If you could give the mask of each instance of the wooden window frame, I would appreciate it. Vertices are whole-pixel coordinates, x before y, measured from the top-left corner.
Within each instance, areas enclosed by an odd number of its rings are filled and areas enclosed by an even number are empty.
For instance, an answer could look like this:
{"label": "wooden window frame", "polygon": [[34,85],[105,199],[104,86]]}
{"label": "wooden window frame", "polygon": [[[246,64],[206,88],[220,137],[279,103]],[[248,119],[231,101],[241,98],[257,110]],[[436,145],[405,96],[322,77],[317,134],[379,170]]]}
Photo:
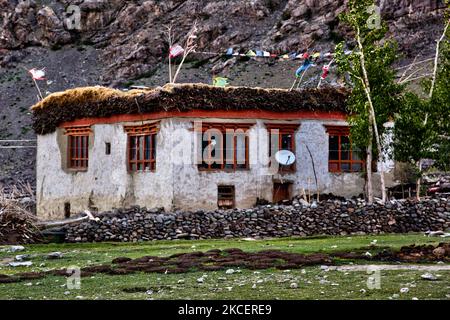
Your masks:
{"label": "wooden window frame", "polygon": [[[350,128],[347,126],[334,126],[328,125],[325,126],[328,137],[333,136],[338,136],[338,160],[330,160],[330,144],[328,150],[328,171],[332,173],[357,173],[365,171],[365,160],[353,160],[353,149],[350,136]],[[349,159],[347,160],[341,160],[342,152],[341,146],[342,146],[341,141],[342,137],[348,137],[350,142]],[[342,164],[348,164],[350,169],[349,171],[342,171]],[[361,164],[361,170],[353,170],[353,164]],[[337,169],[333,169],[332,167],[336,166],[337,164]]]}
{"label": "wooden window frame", "polygon": [[72,171],[87,171],[89,166],[89,150],[90,136],[92,132],[90,126],[79,126],[75,127],[66,127],[64,133],[67,137],[67,168]]}
{"label": "wooden window frame", "polygon": [[[159,123],[151,123],[149,124],[124,126],[124,129],[127,134],[127,170],[132,173],[137,172],[156,172],[157,140],[157,134],[159,131]],[[143,142],[144,157],[140,158],[140,150],[139,145]],[[133,150],[131,146],[134,139],[135,150],[134,152],[135,156],[133,161]],[[147,149],[149,154],[149,159],[145,157]],[[147,137],[149,137],[149,147],[147,144]]]}
{"label": "wooden window frame", "polygon": [[[201,131],[201,135],[199,139],[199,142],[201,146],[201,163],[198,163],[197,166],[198,170],[207,172],[218,171],[227,171],[231,172],[238,171],[245,171],[250,169],[249,158],[249,150],[250,146],[249,133],[249,129],[256,124],[254,123],[202,123]],[[205,163],[203,157],[203,134],[210,129],[214,129],[218,130],[222,133],[222,137],[225,135],[227,130],[243,130],[245,133],[245,168],[238,167],[237,158],[237,137],[238,136],[234,135],[233,140],[233,168],[229,168],[224,166],[231,164],[226,162],[229,159],[223,159],[223,148],[221,153],[223,162],[220,164],[220,168],[212,168],[213,164],[210,164]],[[208,137],[208,148],[210,148],[211,142],[211,134]],[[203,166],[207,164],[207,168]],[[223,146],[223,140],[222,143]]]}
{"label": "wooden window frame", "polygon": [[[292,143],[291,150],[296,156],[296,140],[295,142],[296,133],[299,129],[301,124],[272,123],[266,123],[265,125],[269,135],[268,150],[270,160],[272,157],[272,130],[278,130],[278,145],[279,151],[281,150],[282,140],[283,135],[290,134],[292,137]],[[288,166],[279,165],[279,173],[289,173],[296,172],[296,167],[297,159],[292,165]],[[269,166],[272,164],[269,162]]]}
{"label": "wooden window frame", "polygon": [[[230,209],[235,208],[235,186],[233,185],[218,185],[218,201],[217,205],[219,209]],[[220,192],[221,187],[222,188],[229,188],[231,192],[229,193]],[[225,201],[231,202],[231,203],[227,205],[223,205],[223,202],[227,202]]]}

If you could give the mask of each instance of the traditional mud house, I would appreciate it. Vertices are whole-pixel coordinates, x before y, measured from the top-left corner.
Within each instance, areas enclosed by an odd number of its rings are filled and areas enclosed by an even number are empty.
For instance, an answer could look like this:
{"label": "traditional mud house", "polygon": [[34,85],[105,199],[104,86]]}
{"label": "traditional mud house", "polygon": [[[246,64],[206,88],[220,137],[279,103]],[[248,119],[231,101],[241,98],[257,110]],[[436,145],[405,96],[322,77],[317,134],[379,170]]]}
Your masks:
{"label": "traditional mud house", "polygon": [[[33,107],[34,128],[38,136],[37,165],[37,213],[41,219],[58,218],[88,209],[101,211],[130,206],[163,207],[167,210],[180,209],[214,209],[220,207],[251,207],[260,199],[275,201],[290,198],[308,191],[350,196],[361,194],[364,188],[364,163],[359,153],[351,147],[345,108],[347,92],[343,89],[328,88],[299,91],[237,87],[221,88],[198,84],[168,85],[154,89],[123,91],[100,87],[78,88],[50,95]],[[273,156],[281,149],[292,151],[297,158],[293,165],[278,165]]]}

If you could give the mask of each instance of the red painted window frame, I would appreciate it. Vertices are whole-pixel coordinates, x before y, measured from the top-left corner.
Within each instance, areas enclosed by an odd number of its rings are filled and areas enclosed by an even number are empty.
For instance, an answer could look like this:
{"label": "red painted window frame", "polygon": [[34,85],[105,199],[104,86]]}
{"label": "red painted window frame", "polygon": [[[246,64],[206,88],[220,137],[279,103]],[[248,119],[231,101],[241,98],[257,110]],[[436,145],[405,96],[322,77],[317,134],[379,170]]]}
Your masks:
{"label": "red painted window frame", "polygon": [[[268,131],[269,135],[269,144],[268,148],[269,152],[269,158],[272,158],[272,143],[271,145],[272,137],[272,130],[278,130],[278,143],[279,151],[282,144],[282,136],[288,134],[292,136],[291,145],[290,151],[296,155],[296,143],[295,139],[296,135],[296,131],[300,128],[300,124],[294,124],[266,123],[265,126]],[[279,172],[288,173],[296,172],[296,166],[297,160],[292,165],[288,166],[279,166]],[[269,165],[270,167],[270,162]]]}
{"label": "red painted window frame", "polygon": [[[365,160],[353,160],[353,150],[350,135],[350,128],[347,126],[325,126],[329,137],[334,136],[338,136],[338,160],[332,160],[328,159],[328,171],[334,173],[353,173],[364,172],[365,168]],[[342,137],[348,137],[350,142],[349,159],[347,160],[341,160],[342,150],[342,145],[341,141]],[[342,164],[348,164],[350,169],[349,171],[342,171]],[[361,164],[361,170],[353,170],[353,164]],[[328,152],[328,157],[330,157],[330,144]],[[333,168],[337,166],[337,169]]]}
{"label": "red painted window frame", "polygon": [[74,171],[87,171],[89,164],[89,138],[92,132],[90,126],[81,126],[77,127],[65,127],[65,134],[67,137],[67,168]]}
{"label": "red painted window frame", "polygon": [[[245,140],[245,167],[238,167],[237,160],[237,136],[235,135],[233,139],[233,168],[226,168],[225,165],[229,165],[231,163],[226,163],[228,159],[223,160],[223,149],[221,153],[222,160],[219,168],[214,168],[212,164],[208,164],[204,161],[203,154],[203,148],[201,148],[202,155],[201,160],[202,163],[198,163],[197,167],[199,171],[244,171],[250,169],[249,160],[249,149],[250,143],[249,139],[248,130],[256,123],[202,123],[201,131],[201,135],[199,139],[199,143],[203,146],[203,134],[207,131],[211,129],[219,130],[222,134],[222,139],[228,129],[237,130],[239,129],[242,130],[246,133]],[[211,144],[211,134],[208,137],[208,148]],[[207,167],[203,166],[206,164]],[[223,146],[223,140],[222,143]]]}
{"label": "red painted window frame", "polygon": [[[152,123],[136,126],[125,126],[124,128],[127,135],[127,167],[129,172],[156,172],[156,156],[157,152],[156,148],[157,144],[157,134],[159,130],[159,123]],[[139,147],[142,143],[143,156],[141,156]],[[132,148],[132,144],[133,140],[135,148]],[[134,153],[134,159],[132,158]]]}

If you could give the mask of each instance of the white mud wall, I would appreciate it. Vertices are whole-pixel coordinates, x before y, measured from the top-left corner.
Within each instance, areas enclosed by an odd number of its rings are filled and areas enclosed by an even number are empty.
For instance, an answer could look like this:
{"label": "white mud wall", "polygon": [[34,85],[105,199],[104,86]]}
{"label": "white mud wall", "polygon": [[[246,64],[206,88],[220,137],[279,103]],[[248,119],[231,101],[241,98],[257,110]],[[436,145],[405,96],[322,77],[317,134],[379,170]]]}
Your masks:
{"label": "white mud wall", "polygon": [[[203,119],[181,119],[174,118],[161,120],[157,139],[156,172],[128,172],[127,167],[127,136],[123,127],[130,124],[139,125],[143,122],[135,123],[99,124],[91,126],[93,133],[90,138],[88,171],[77,172],[67,169],[67,139],[62,128],[53,133],[38,137],[37,166],[37,211],[40,219],[52,219],[64,217],[64,205],[69,202],[71,213],[77,213],[87,209],[102,211],[135,205],[144,206],[148,208],[163,207],[167,210],[217,209],[218,185],[235,185],[235,205],[240,208],[248,208],[253,206],[258,198],[272,201],[274,182],[292,182],[291,196],[300,195],[305,191],[328,193],[349,197],[363,193],[364,179],[361,173],[328,173],[328,137],[324,125],[346,125],[341,121],[329,121],[307,120],[298,121],[234,120],[227,119],[226,122],[254,123],[249,132],[249,155],[250,169],[232,172],[218,171],[199,171],[195,162],[196,136],[193,130],[193,122]],[[267,164],[268,158],[269,135],[263,123],[299,123],[299,128],[295,134],[296,154],[296,171],[292,173],[271,174]],[[315,182],[311,158],[307,150],[306,144],[311,151],[317,175],[317,188]],[[111,155],[105,155],[105,142],[111,143]],[[376,186],[379,182],[379,174],[375,173],[374,178]],[[225,119],[208,119],[208,122],[221,122]]]}

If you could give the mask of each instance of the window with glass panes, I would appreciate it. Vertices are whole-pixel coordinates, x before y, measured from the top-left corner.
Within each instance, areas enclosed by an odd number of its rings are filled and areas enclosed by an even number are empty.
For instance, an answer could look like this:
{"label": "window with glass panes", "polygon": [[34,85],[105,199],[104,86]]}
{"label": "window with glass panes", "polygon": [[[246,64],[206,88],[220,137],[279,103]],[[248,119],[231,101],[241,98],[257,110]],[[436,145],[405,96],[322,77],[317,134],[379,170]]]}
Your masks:
{"label": "window with glass panes", "polygon": [[361,150],[354,148],[351,143],[349,127],[343,126],[326,126],[327,132],[329,136],[329,158],[328,162],[329,172],[360,172],[364,170],[364,162],[361,156]]}
{"label": "window with glass panes", "polygon": [[65,134],[67,135],[68,143],[68,156],[67,163],[69,169],[78,170],[87,170],[89,161],[89,137],[91,133],[91,130],[89,126],[84,126],[80,127],[71,127],[65,128]]}
{"label": "window with glass panes", "polygon": [[[290,151],[296,155],[295,146],[295,131],[299,128],[300,124],[270,124],[266,124],[266,127],[269,133],[269,156],[272,162],[274,161],[274,157],[277,152],[281,150],[286,150]],[[291,172],[296,170],[295,162],[291,165],[285,165],[279,164],[279,171]]]}
{"label": "window with glass panes", "polygon": [[127,154],[128,152],[128,170],[133,172],[140,171],[156,171],[156,156],[157,136],[158,128],[156,123],[139,126],[126,126],[125,129],[128,135]]}
{"label": "window with glass panes", "polygon": [[255,124],[203,123],[201,132],[199,138],[201,142],[201,160],[197,167],[201,170],[244,170],[249,169],[249,142],[248,129]]}

